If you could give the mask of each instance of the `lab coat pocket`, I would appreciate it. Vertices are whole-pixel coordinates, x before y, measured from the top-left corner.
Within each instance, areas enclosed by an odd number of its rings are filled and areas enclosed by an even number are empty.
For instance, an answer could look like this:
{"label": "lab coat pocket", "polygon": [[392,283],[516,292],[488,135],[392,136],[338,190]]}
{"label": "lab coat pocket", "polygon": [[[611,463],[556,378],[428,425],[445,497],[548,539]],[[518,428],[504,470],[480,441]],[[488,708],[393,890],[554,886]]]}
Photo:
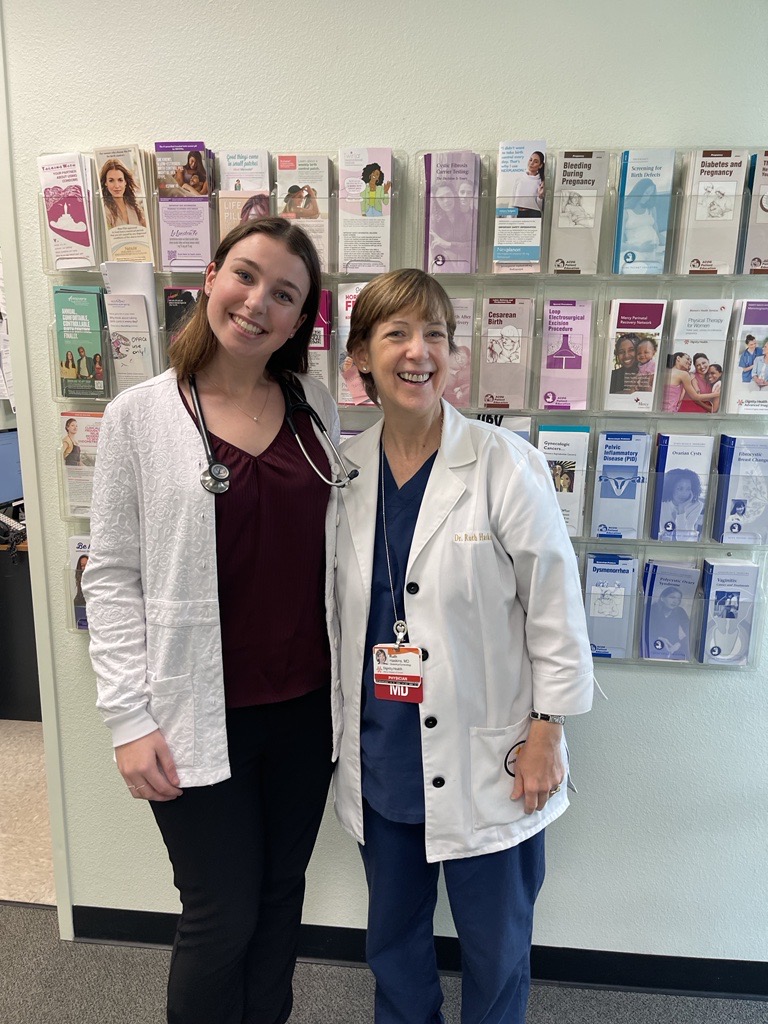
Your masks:
{"label": "lab coat pocket", "polygon": [[161,678],[149,677],[150,689],[149,712],[156,723],[168,745],[177,767],[187,767],[193,765],[195,732],[194,721],[194,699],[190,674],[180,676]]}
{"label": "lab coat pocket", "polygon": [[504,728],[471,728],[470,735],[471,780],[473,826],[475,830],[509,824],[523,817],[524,807],[522,798],[513,802],[510,798],[514,784],[514,764],[518,753],[528,734],[529,724],[527,717],[515,724]]}

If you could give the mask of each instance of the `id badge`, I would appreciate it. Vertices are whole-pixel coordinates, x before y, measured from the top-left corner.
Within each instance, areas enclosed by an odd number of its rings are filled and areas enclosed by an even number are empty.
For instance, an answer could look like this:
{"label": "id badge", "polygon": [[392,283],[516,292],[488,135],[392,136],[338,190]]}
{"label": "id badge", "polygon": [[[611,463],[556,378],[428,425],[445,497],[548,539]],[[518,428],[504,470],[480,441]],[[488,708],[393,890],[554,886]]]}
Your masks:
{"label": "id badge", "polygon": [[421,661],[421,648],[402,645],[398,648],[393,645],[378,644],[373,646],[374,695],[379,699],[421,704],[423,700],[423,685]]}

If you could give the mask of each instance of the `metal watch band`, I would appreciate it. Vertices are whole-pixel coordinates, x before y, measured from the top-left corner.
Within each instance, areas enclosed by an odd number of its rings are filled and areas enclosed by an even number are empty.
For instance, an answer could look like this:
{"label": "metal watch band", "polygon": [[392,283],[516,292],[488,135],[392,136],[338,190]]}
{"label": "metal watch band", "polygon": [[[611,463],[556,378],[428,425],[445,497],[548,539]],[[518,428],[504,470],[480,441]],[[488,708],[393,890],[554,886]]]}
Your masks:
{"label": "metal watch band", "polygon": [[529,717],[533,720],[539,720],[553,723],[563,725],[565,721],[565,716],[559,715],[551,715],[544,713],[540,713],[536,711],[531,711]]}

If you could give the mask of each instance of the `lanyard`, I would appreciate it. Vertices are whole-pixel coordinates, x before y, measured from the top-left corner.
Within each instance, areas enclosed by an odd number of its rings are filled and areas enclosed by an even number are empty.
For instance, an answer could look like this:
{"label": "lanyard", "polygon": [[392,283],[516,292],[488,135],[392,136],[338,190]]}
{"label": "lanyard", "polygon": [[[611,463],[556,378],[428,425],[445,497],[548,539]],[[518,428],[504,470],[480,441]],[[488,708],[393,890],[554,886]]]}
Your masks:
{"label": "lanyard", "polygon": [[396,639],[395,648],[399,649],[404,640],[407,633],[407,624],[404,617],[399,619],[396,605],[388,539],[386,517],[386,507],[384,483],[384,462],[385,456],[382,444],[380,450],[380,486],[383,532],[390,590],[395,621],[393,629]]}

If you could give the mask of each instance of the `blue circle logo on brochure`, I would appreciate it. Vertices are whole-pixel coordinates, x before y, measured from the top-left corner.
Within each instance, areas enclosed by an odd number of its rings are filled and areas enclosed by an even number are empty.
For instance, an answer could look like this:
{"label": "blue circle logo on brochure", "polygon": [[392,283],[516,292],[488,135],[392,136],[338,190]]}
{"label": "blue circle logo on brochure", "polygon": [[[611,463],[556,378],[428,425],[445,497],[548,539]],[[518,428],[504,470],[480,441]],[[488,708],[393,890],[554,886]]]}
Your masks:
{"label": "blue circle logo on brochure", "polygon": [[508,775],[514,778],[515,777],[514,766],[520,751],[526,740],[518,740],[507,753],[504,759],[504,769]]}
{"label": "blue circle logo on brochure", "polygon": [[710,648],[710,654],[715,657],[719,656],[722,652],[722,649],[717,645]]}
{"label": "blue circle logo on brochure", "polygon": [[635,262],[637,257],[633,251],[627,251],[623,257],[625,263],[630,264]]}

